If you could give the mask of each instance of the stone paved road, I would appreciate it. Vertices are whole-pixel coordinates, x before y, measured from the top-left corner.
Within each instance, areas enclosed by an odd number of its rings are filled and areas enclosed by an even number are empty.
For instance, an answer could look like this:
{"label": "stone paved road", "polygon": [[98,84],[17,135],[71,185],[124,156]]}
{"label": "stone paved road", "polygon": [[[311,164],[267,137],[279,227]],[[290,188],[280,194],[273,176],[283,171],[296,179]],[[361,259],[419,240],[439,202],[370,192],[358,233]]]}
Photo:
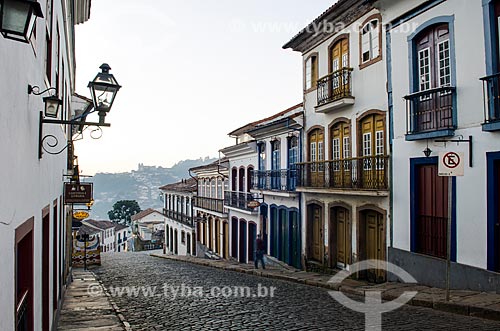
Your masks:
{"label": "stone paved road", "polygon": [[[121,296],[115,294],[113,299],[120,309],[133,330],[299,330],[364,330],[364,316],[344,308],[330,297],[327,290],[319,288],[201,266],[151,257],[143,253],[121,253],[104,257],[102,267],[94,270],[108,290],[129,286],[131,290],[140,289],[140,294],[127,295],[125,291]],[[419,307],[406,306],[396,311],[383,315],[383,330],[500,330],[500,322],[486,320],[450,314]],[[210,288],[215,287],[222,290],[223,286],[248,286],[256,296],[258,285],[275,288],[274,298],[244,297],[210,297]],[[191,289],[193,295],[174,298],[171,289],[181,291],[184,283],[184,293]],[[155,295],[144,296],[141,286],[149,286],[152,291],[156,285]],[[201,294],[201,286],[205,292]]]}

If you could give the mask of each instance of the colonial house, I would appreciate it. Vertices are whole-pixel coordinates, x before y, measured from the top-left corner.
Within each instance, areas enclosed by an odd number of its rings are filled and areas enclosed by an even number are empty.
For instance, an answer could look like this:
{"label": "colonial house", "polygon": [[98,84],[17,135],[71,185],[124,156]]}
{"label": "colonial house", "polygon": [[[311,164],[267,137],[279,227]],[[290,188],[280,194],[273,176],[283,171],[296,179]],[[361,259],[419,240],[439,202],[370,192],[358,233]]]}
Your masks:
{"label": "colonial house", "polygon": [[193,173],[197,182],[197,193],[193,207],[196,225],[197,241],[201,246],[200,253],[205,250],[209,250],[214,254],[225,259],[229,259],[229,226],[227,209],[224,208],[224,197],[225,191],[228,191],[229,180],[228,159],[221,159],[210,164],[192,168],[189,171]]}
{"label": "colonial house", "polygon": [[296,191],[297,183],[297,175],[296,164],[301,161],[301,155],[303,116],[303,108],[301,103],[283,111],[256,125],[247,132],[257,141],[258,160],[254,171],[251,192],[262,199],[260,207],[260,217],[259,221],[262,236],[267,245],[266,253],[296,268],[301,268],[302,264],[301,257],[301,226],[300,217],[301,213],[300,194]]}
{"label": "colonial house", "polygon": [[[385,0],[375,4],[383,14],[386,30],[387,62],[391,142],[393,149],[393,227],[390,232],[389,261],[406,269],[421,283],[436,286],[445,286],[447,241],[451,240],[451,287],[483,291],[500,291],[500,181],[500,128],[499,79],[500,59],[499,40],[500,0],[486,0],[421,1],[413,0],[397,2]],[[456,153],[462,159],[454,161],[464,166],[464,177],[441,177],[438,165],[447,161],[442,153]],[[451,215],[451,232],[448,238],[447,223]],[[447,202],[451,197],[451,207]]]}
{"label": "colonial house", "polygon": [[151,241],[154,233],[160,230],[164,230],[164,216],[161,212],[154,209],[149,208],[136,214],[131,217],[133,231],[135,232],[142,241]]}
{"label": "colonial house", "polygon": [[164,197],[164,208],[163,212],[164,218],[164,244],[165,242],[164,252],[176,255],[196,255],[196,236],[193,217],[193,200],[196,195],[197,189],[197,184],[196,180],[191,178],[177,183],[166,185],[160,188]]}
{"label": "colonial house", "polygon": [[128,238],[130,237],[131,233],[131,228],[128,226],[120,224],[116,224],[115,229],[115,247],[116,247],[115,251],[118,252],[124,252],[128,251]]}
{"label": "colonial house", "polygon": [[255,126],[253,122],[229,133],[229,136],[236,140],[236,144],[225,148],[219,151],[228,159],[229,177],[229,187],[224,193],[224,206],[228,211],[229,225],[229,253],[231,258],[236,259],[242,263],[248,263],[254,261],[255,243],[257,234],[262,232],[260,221],[258,208],[250,204],[254,199],[251,191],[253,180],[253,173],[258,162],[256,141],[246,132]]}
{"label": "colonial house", "polygon": [[[388,107],[386,88],[385,42],[382,18],[379,10],[373,7],[373,1],[359,0],[340,0],[312,22],[288,42],[284,47],[301,53],[303,57],[304,116],[303,161],[297,165],[297,191],[302,193],[301,209],[302,251],[308,269],[348,268],[350,264],[367,259],[386,260],[388,219],[390,213],[389,182]],[[380,281],[385,280],[385,273],[374,269],[365,275],[370,279]]]}
{"label": "colonial house", "polygon": [[[71,138],[71,133],[68,125],[53,125],[43,122],[46,97],[53,95],[62,101],[62,110],[56,115],[58,119],[72,119],[75,113],[72,100],[75,89],[75,25],[86,22],[90,14],[90,0],[41,0],[37,1],[1,1],[2,20],[0,42],[0,153],[2,160],[0,164],[1,183],[0,194],[0,249],[2,256],[0,274],[1,297],[0,304],[0,330],[48,330],[53,328],[61,307],[61,299],[68,283],[71,263],[71,208],[64,205],[63,193],[64,179],[63,174],[69,174],[73,167],[73,149],[62,149]],[[42,149],[40,139],[49,135],[61,142],[57,147],[63,151],[53,156]],[[55,115],[51,110],[56,108],[49,108],[46,114]],[[56,105],[46,99],[47,105]]]}
{"label": "colonial house", "polygon": [[116,223],[109,221],[104,221],[88,219],[83,221],[81,223],[100,232],[97,235],[101,248],[101,253],[106,253],[115,252],[116,250],[115,231]]}

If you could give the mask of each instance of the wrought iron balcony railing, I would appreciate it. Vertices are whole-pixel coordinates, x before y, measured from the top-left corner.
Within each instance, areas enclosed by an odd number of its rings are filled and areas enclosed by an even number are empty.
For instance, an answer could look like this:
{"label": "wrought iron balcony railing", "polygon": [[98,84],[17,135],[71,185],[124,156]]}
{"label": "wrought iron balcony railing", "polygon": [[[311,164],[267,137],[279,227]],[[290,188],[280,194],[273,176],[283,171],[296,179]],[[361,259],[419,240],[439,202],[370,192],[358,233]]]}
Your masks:
{"label": "wrought iron balcony railing", "polygon": [[168,210],[164,208],[164,215],[171,219],[187,225],[192,227],[193,226],[194,226],[193,218],[180,212],[175,211],[171,210]]}
{"label": "wrought iron balcony railing", "polygon": [[253,189],[267,190],[280,191],[295,191],[297,182],[297,171],[295,166],[291,169],[274,170],[264,171],[254,171],[254,178]]}
{"label": "wrought iron balcony railing", "polygon": [[253,201],[254,199],[251,193],[242,192],[226,191],[225,194],[224,205],[227,206],[237,208],[243,210],[249,211],[253,211],[256,209],[248,207],[248,201]]}
{"label": "wrought iron balcony railing", "polygon": [[352,97],[352,68],[342,68],[324,77],[319,79],[317,83],[317,90],[318,106],[334,101],[342,99],[348,97]]}
{"label": "wrought iron balcony railing", "polygon": [[203,209],[219,213],[224,213],[224,201],[223,199],[219,199],[204,197],[196,197],[195,200],[194,206],[198,208],[203,208]]}
{"label": "wrought iron balcony railing", "polygon": [[332,161],[312,162],[301,163],[297,164],[298,178],[297,186],[301,187],[338,189],[369,190],[388,190],[388,176],[389,156],[381,155],[375,156],[344,159]]}
{"label": "wrought iron balcony railing", "polygon": [[484,102],[485,124],[486,123],[500,122],[500,73],[482,78],[481,79],[482,83],[483,82]]}
{"label": "wrought iron balcony railing", "polygon": [[407,104],[407,134],[413,134],[448,129],[456,129],[454,98],[456,91],[455,87],[447,86],[419,92],[404,97]]}

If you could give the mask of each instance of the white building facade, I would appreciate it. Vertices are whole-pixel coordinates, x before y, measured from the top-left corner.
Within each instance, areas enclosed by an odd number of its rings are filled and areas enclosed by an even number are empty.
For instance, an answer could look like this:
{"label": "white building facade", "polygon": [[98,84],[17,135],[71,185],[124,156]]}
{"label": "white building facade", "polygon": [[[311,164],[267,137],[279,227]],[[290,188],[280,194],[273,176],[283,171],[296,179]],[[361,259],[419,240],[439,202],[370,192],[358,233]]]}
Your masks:
{"label": "white building facade", "polygon": [[193,179],[187,179],[177,183],[167,185],[160,188],[164,196],[165,207],[163,212],[164,216],[164,227],[165,231],[164,248],[165,253],[184,256],[196,255],[196,235],[193,214],[193,203],[197,190],[197,182]]}
{"label": "white building facade", "polygon": [[303,106],[299,104],[275,115],[252,128],[248,132],[257,142],[257,148],[258,156],[257,167],[254,172],[251,192],[262,199],[259,209],[262,239],[266,242],[266,253],[290,265],[300,269],[302,265],[301,252],[301,224],[300,217],[301,213],[300,194],[296,191],[297,183],[297,171],[296,164],[301,161],[301,153],[303,117]]}
{"label": "white building facade", "polygon": [[228,191],[229,180],[228,159],[221,159],[210,164],[189,169],[195,177],[197,182],[197,193],[193,207],[196,225],[197,242],[201,245],[198,255],[204,254],[205,249],[212,253],[225,259],[229,259],[229,226],[227,209],[224,208],[224,199],[225,191]]}
{"label": "white building facade", "polygon": [[230,258],[235,259],[242,263],[249,263],[255,260],[255,243],[257,235],[262,232],[262,225],[260,220],[258,208],[249,206],[249,202],[254,200],[253,194],[250,191],[252,187],[253,175],[258,160],[257,155],[257,145],[255,140],[249,135],[246,132],[254,126],[252,123],[230,133],[229,136],[236,139],[236,145],[224,148],[220,152],[228,159],[229,177],[229,189],[224,192],[224,206],[228,210],[229,228],[229,244]]}
{"label": "white building facade", "polygon": [[[303,81],[305,122],[303,135],[302,162],[297,165],[298,176],[297,191],[302,193],[301,209],[302,251],[305,269],[312,270],[348,268],[350,264],[367,259],[386,260],[390,209],[389,188],[389,172],[388,107],[386,87],[385,42],[380,11],[373,7],[373,1],[341,0],[331,7],[284,46],[299,52],[303,55],[304,77]],[[361,276],[376,281],[384,281],[386,276],[383,271],[374,269]],[[316,31],[318,26],[331,28]]]}
{"label": "white building facade", "polygon": [[[3,161],[0,165],[2,185],[0,189],[0,249],[2,253],[2,267],[0,271],[0,284],[2,295],[0,302],[0,330],[13,330],[24,327],[28,330],[49,330],[54,324],[59,311],[71,264],[71,211],[63,205],[63,174],[67,174],[73,164],[72,154],[69,161],[67,150],[58,155],[43,153],[39,159],[39,131],[40,113],[44,108],[43,95],[28,94],[28,85],[38,86],[40,92],[51,87],[56,88],[56,94],[63,102],[61,119],[73,118],[74,110],[71,103],[75,87],[75,68],[74,25],[88,21],[90,12],[90,1],[48,1],[42,0],[38,2],[43,16],[35,21],[36,30],[27,44],[0,37],[0,153]],[[43,124],[43,134],[53,134],[60,142],[66,142],[70,135],[68,126]]]}
{"label": "white building facade", "polygon": [[[413,1],[379,1],[376,5],[383,13],[386,29],[389,103],[392,116],[391,125],[391,136],[393,148],[394,212],[391,248],[389,250],[389,260],[403,267],[421,283],[436,286],[445,286],[447,248],[447,220],[450,215],[452,220],[451,243],[451,287],[483,291],[500,291],[500,230],[499,205],[500,151],[499,62],[499,43],[498,28],[500,13],[500,0]],[[465,176],[456,178],[440,177],[438,171],[439,155],[444,152],[462,153]],[[452,200],[451,210],[448,206],[449,194]],[[452,190],[447,188],[452,180]]]}

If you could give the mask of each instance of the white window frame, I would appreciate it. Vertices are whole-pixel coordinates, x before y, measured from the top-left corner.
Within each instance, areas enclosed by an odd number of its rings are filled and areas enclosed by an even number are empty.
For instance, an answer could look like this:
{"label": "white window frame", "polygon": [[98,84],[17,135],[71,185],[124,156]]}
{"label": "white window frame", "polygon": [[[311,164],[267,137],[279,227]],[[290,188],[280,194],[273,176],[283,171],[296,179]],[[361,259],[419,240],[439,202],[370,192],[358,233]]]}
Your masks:
{"label": "white window frame", "polygon": [[[380,21],[378,18],[372,20],[364,25],[361,34],[361,49],[362,47],[361,56],[361,63],[364,64],[369,62],[379,57],[380,53]],[[368,52],[368,59],[364,60],[364,55]]]}

